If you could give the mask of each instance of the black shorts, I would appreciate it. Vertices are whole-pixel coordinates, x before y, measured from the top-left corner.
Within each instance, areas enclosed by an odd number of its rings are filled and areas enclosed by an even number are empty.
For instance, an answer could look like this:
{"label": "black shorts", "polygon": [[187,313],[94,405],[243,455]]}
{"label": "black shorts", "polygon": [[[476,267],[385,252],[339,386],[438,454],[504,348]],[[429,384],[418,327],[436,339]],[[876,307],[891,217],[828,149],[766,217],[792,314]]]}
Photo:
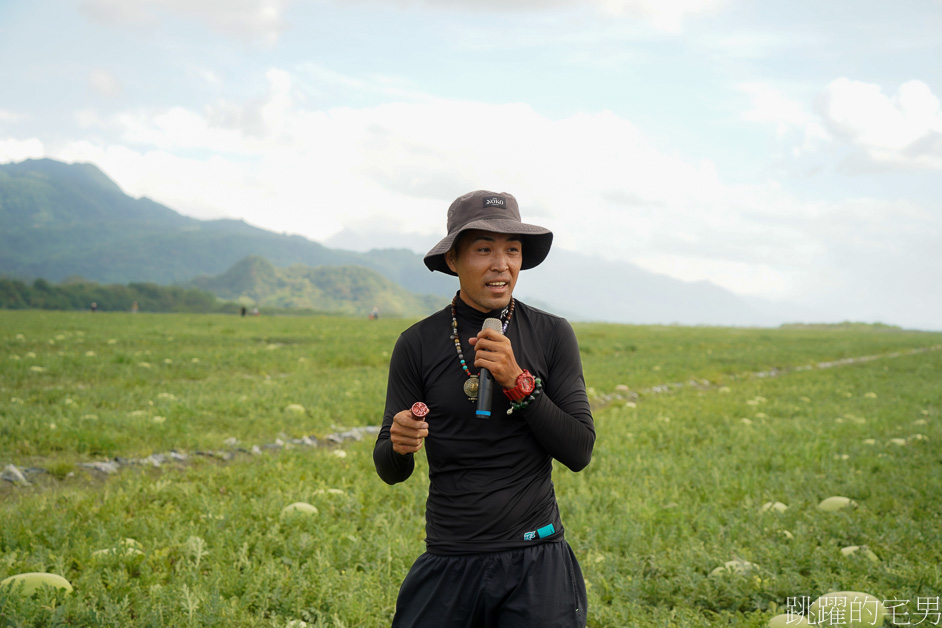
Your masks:
{"label": "black shorts", "polygon": [[452,628],[456,627],[497,628],[540,627],[583,628],[587,620],[587,602],[585,585],[579,564],[566,540],[539,544],[519,549],[500,552],[455,556],[442,556],[425,553],[416,560],[400,588],[393,628]]}

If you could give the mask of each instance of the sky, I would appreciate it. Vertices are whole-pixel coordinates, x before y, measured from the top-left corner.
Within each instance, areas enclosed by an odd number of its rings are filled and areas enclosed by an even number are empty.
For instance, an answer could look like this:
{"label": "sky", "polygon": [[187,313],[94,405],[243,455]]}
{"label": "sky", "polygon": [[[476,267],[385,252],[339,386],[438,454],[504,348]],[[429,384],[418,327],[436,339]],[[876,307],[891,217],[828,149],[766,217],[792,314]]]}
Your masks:
{"label": "sky", "polygon": [[821,320],[879,322],[942,330],[942,0],[768,0],[33,0],[0,0],[0,164],[42,157],[95,164],[132,196],[146,196],[196,219],[237,218],[264,229],[302,235],[333,247],[357,250],[404,246],[423,254],[444,235],[446,207],[460,194],[476,189],[513,193],[525,220],[554,230],[556,247],[630,264],[687,281],[708,280],[740,295],[810,308]]}

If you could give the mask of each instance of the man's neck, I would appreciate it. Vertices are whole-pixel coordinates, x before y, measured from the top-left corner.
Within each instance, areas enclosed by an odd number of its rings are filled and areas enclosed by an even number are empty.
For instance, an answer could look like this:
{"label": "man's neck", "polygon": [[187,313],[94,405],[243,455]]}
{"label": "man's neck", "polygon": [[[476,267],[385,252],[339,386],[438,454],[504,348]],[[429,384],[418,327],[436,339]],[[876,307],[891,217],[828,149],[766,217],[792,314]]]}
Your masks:
{"label": "man's neck", "polygon": [[511,296],[507,303],[492,309],[485,309],[472,302],[465,298],[463,292],[459,290],[458,296],[461,303],[471,309],[484,314],[502,310],[508,306],[513,297]]}

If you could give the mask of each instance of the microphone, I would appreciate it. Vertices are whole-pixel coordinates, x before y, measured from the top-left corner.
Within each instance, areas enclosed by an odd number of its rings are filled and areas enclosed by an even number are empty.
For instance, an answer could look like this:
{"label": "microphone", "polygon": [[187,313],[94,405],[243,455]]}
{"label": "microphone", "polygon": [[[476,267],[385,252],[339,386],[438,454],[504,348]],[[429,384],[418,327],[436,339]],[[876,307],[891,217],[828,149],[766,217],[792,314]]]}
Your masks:
{"label": "microphone", "polygon": [[[488,370],[482,367],[480,371],[476,415],[479,418],[490,418],[491,413],[492,399],[493,378]],[[483,324],[482,330],[491,329],[502,334],[502,325],[500,320],[495,318],[486,318]]]}

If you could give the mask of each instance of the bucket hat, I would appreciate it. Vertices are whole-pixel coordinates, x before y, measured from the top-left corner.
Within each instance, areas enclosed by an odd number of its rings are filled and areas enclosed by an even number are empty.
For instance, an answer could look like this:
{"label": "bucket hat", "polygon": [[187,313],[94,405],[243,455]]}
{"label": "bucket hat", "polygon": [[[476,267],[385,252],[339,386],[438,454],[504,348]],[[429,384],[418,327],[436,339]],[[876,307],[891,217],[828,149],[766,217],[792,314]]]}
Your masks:
{"label": "bucket hat", "polygon": [[466,230],[483,230],[499,233],[520,235],[522,243],[522,270],[535,267],[545,259],[551,247],[553,236],[551,231],[541,226],[526,224],[521,221],[517,200],[511,194],[478,190],[466,194],[456,199],[449,208],[447,216],[447,236],[428,252],[423,261],[430,271],[439,271],[453,276],[457,274],[447,266],[445,255],[452,247],[456,237]]}

